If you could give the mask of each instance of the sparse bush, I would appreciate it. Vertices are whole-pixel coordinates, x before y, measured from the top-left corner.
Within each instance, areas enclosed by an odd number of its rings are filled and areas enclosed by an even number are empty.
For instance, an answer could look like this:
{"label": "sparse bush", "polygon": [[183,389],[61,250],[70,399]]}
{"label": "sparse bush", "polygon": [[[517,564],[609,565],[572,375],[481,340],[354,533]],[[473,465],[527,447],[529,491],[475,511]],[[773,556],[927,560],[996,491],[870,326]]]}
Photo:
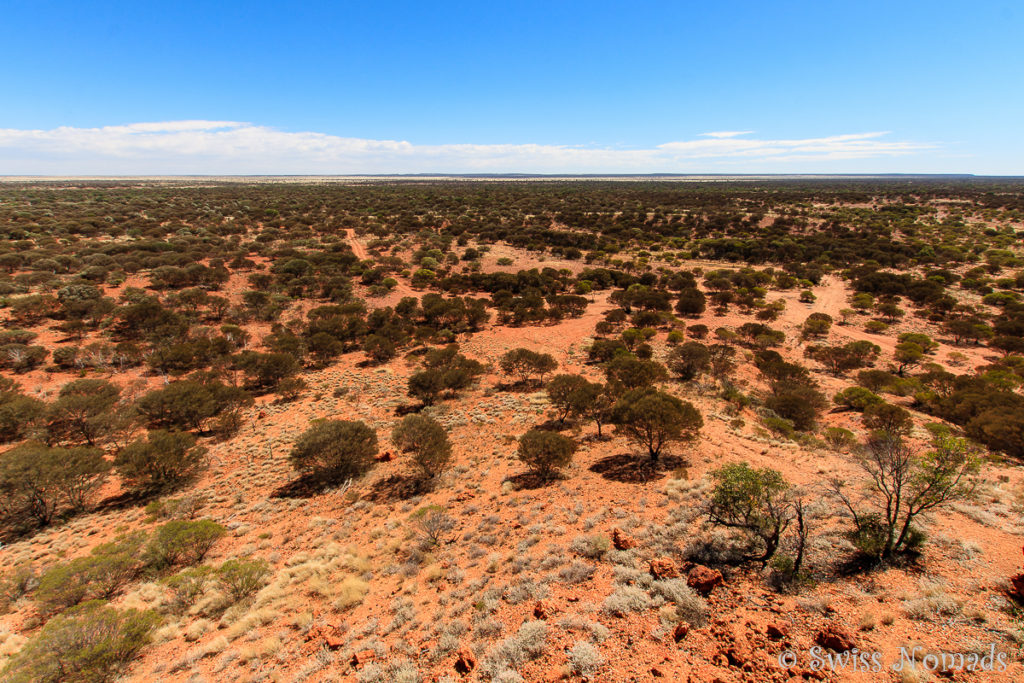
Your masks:
{"label": "sparse bush", "polygon": [[419,532],[423,548],[430,548],[444,543],[448,535],[456,526],[455,519],[446,513],[442,507],[435,505],[420,508],[412,515],[411,520],[415,528]]}
{"label": "sparse bush", "polygon": [[650,598],[647,592],[636,586],[625,585],[619,587],[605,599],[602,605],[602,611],[612,616],[622,617],[634,612],[645,611],[650,605]]}
{"label": "sparse bush", "polygon": [[576,537],[570,545],[570,551],[583,557],[590,559],[598,559],[605,555],[611,548],[611,541],[606,535],[600,534],[590,534]]}
{"label": "sparse bush", "polygon": [[913,523],[922,514],[973,494],[975,484],[974,476],[980,464],[976,450],[967,440],[946,436],[936,438],[933,450],[920,455],[899,435],[879,431],[873,434],[857,461],[868,483],[863,494],[857,500],[850,497],[848,484],[840,479],[832,479],[830,488],[852,517],[855,526],[850,538],[862,553],[875,560],[887,560],[902,552],[913,550],[923,542],[923,536]]}
{"label": "sparse bush", "polygon": [[578,641],[572,648],[569,653],[569,669],[574,674],[588,677],[594,675],[599,669],[604,661],[597,649],[592,645],[585,641]]}
{"label": "sparse bush", "polygon": [[591,579],[596,571],[596,567],[589,563],[578,560],[574,560],[568,565],[559,570],[559,578],[564,582],[572,584],[582,583]]}
{"label": "sparse bush", "polygon": [[38,577],[33,567],[27,563],[23,563],[14,567],[12,571],[0,578],[0,615],[30,591],[35,589],[38,584]]}
{"label": "sparse bush", "polygon": [[516,634],[498,643],[487,652],[482,665],[483,670],[493,679],[503,672],[520,666],[528,661],[536,659],[543,655],[547,640],[547,625],[544,621],[537,620],[526,622],[522,624]]}
{"label": "sparse bush", "polygon": [[165,579],[164,583],[171,589],[173,596],[170,607],[177,613],[182,613],[192,607],[205,592],[213,577],[214,569],[208,566],[202,565],[195,567],[189,567]]}

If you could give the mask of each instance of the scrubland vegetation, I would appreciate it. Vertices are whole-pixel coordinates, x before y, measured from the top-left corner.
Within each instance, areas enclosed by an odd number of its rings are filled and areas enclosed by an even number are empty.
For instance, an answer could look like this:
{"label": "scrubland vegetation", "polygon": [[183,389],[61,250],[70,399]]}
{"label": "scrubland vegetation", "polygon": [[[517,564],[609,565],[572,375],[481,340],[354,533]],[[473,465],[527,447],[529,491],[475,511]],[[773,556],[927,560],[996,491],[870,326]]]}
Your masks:
{"label": "scrubland vegetation", "polygon": [[1023,676],[1024,584],[1020,570],[1024,504],[1024,186],[1014,181],[891,180],[693,183],[417,182],[348,184],[8,183],[0,187],[0,442],[0,681],[190,680],[615,680],[630,676],[679,680],[786,680],[811,676],[805,666],[779,667],[784,649],[883,650],[914,643],[929,652],[997,649],[1012,655],[1005,681]]}

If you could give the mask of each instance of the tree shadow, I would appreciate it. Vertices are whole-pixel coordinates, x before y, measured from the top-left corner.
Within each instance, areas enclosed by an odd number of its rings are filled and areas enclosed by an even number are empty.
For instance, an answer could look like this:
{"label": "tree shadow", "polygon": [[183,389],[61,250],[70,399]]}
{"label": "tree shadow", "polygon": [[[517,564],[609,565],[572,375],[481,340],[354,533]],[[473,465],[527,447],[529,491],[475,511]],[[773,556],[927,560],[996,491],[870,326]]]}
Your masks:
{"label": "tree shadow", "polygon": [[536,391],[543,387],[544,383],[538,379],[529,379],[512,382],[504,382],[496,384],[494,387],[500,391],[513,392],[529,392]]}
{"label": "tree shadow", "polygon": [[589,467],[590,471],[601,475],[605,479],[622,483],[644,483],[656,480],[664,477],[666,473],[686,464],[684,459],[678,456],[670,455],[663,455],[656,461],[651,461],[650,457],[624,453],[606,457],[596,462]]}
{"label": "tree shadow", "polygon": [[394,474],[377,481],[372,484],[369,489],[361,498],[376,503],[384,503],[396,501],[403,501],[425,493],[428,489],[426,483],[420,478],[409,475],[399,474]]}
{"label": "tree shadow", "polygon": [[94,507],[92,511],[96,512],[115,511],[138,506],[156,499],[163,493],[167,493],[171,491],[163,491],[155,490],[153,491],[125,491],[117,495],[105,498],[97,503]]}
{"label": "tree shadow", "polygon": [[322,493],[337,486],[337,483],[322,478],[307,474],[280,486],[271,493],[271,498],[281,498],[302,499],[309,498]]}
{"label": "tree shadow", "polygon": [[599,436],[596,432],[581,437],[577,440],[580,444],[587,443],[603,443],[611,440],[612,438],[609,434],[605,433]]}
{"label": "tree shadow", "polygon": [[545,476],[533,471],[529,471],[510,476],[502,481],[511,483],[516,490],[533,490],[545,487],[562,478],[557,474]]}
{"label": "tree shadow", "polygon": [[417,404],[403,404],[396,407],[395,412],[396,416],[402,417],[406,415],[417,413],[421,412],[426,406],[425,402]]}
{"label": "tree shadow", "polygon": [[573,422],[568,420],[562,422],[554,418],[534,425],[529,429],[534,430],[557,432],[561,432],[571,428],[576,424]]}
{"label": "tree shadow", "polygon": [[847,557],[841,559],[834,564],[834,573],[839,577],[848,578],[882,571],[889,568],[897,568],[904,572],[915,575],[925,575],[925,569],[920,562],[921,554],[918,550],[900,552],[888,560],[882,561],[877,558],[858,551]]}

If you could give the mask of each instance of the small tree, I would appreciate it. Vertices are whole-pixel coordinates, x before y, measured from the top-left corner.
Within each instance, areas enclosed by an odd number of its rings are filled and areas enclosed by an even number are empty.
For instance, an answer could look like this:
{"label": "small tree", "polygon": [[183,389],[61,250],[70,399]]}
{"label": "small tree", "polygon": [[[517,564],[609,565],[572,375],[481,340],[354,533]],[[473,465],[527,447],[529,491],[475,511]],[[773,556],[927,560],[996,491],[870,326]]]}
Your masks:
{"label": "small tree", "polygon": [[17,518],[25,514],[39,524],[47,524],[66,506],[77,511],[87,508],[92,496],[102,483],[111,467],[99,449],[84,448],[49,448],[37,442],[29,442],[8,451],[0,456],[0,513]]}
{"label": "small tree", "polygon": [[911,414],[901,407],[887,403],[876,403],[867,406],[863,412],[863,421],[865,426],[872,431],[880,431],[895,437],[905,436],[909,434],[913,426]]}
{"label": "small tree", "polygon": [[707,346],[699,342],[693,341],[682,344],[671,352],[667,362],[668,368],[682,380],[687,381],[694,379],[708,370],[711,365],[711,353]]}
{"label": "small tree", "polygon": [[542,382],[545,375],[557,369],[558,364],[552,355],[532,351],[525,348],[516,348],[505,353],[502,357],[499,364],[501,369],[505,374],[517,377],[519,382],[526,384],[533,375],[538,375]]}
{"label": "small tree", "polygon": [[669,443],[696,439],[703,424],[702,416],[694,406],[669,394],[651,389],[636,389],[626,393],[613,407],[613,421],[616,425],[616,430],[639,445],[647,449],[652,463],[657,461],[664,447]]}
{"label": "small tree", "polygon": [[942,435],[934,441],[934,449],[923,454],[918,453],[897,434],[874,432],[856,461],[868,478],[868,487],[857,499],[853,498],[847,483],[840,479],[830,481],[830,489],[848,510],[854,521],[853,541],[863,553],[877,560],[887,560],[919,543],[922,537],[913,525],[919,515],[972,495],[975,485],[974,475],[979,467],[979,458],[975,448],[963,439]]}
{"label": "small tree", "polygon": [[120,397],[120,389],[106,380],[94,379],[79,379],[62,386],[58,399],[51,406],[47,428],[51,443],[65,439],[76,442],[85,442],[91,447],[110,429],[113,422],[108,412],[114,407]]}
{"label": "small tree", "polygon": [[449,465],[451,458],[451,445],[445,428],[431,417],[420,415],[407,415],[392,431],[391,440],[401,451],[412,453],[414,465],[423,481],[431,482],[440,476]]}
{"label": "small tree", "polygon": [[902,376],[906,370],[919,364],[924,356],[924,351],[920,345],[912,341],[905,341],[896,345],[894,353],[894,362],[896,365],[896,371],[899,376]]}
{"label": "small tree", "polygon": [[554,377],[548,382],[546,389],[549,400],[558,412],[559,422],[564,424],[565,419],[571,414],[578,413],[583,409],[586,398],[586,392],[590,384],[585,378],[580,375],[561,374]]}
{"label": "small tree", "polygon": [[312,424],[297,440],[289,457],[294,468],[301,472],[329,482],[340,482],[361,476],[370,470],[375,463],[374,457],[378,451],[377,433],[361,421],[347,421],[329,420]]}
{"label": "small tree", "polygon": [[551,477],[558,470],[568,466],[577,448],[577,444],[572,439],[555,432],[540,430],[531,430],[520,436],[517,454],[520,460],[540,476],[546,479]]}
{"label": "small tree", "polygon": [[801,338],[804,339],[821,337],[827,335],[831,327],[833,320],[828,314],[817,312],[810,315],[803,324],[801,330]]}
{"label": "small tree", "polygon": [[606,363],[604,369],[609,384],[620,386],[628,390],[650,387],[669,378],[665,367],[656,361],[642,360],[626,357],[617,357]]}
{"label": "small tree", "polygon": [[782,383],[775,387],[775,393],[765,399],[765,406],[783,418],[792,421],[794,428],[801,431],[807,431],[812,429],[816,426],[819,415],[827,403],[823,394],[813,385],[792,382]]}
{"label": "small tree", "polygon": [[707,510],[708,518],[712,524],[740,531],[745,537],[746,553],[743,559],[760,562],[764,566],[775,555],[783,534],[791,522],[793,514],[792,506],[787,496],[789,486],[780,473],[769,468],[752,469],[746,462],[724,466],[712,472],[715,485]]}
{"label": "small tree", "polygon": [[119,452],[115,458],[114,465],[126,486],[142,493],[150,493],[177,487],[197,476],[206,466],[206,449],[196,444],[196,438],[188,432],[174,432],[163,430],[150,431],[145,440],[139,439],[131,443]]}

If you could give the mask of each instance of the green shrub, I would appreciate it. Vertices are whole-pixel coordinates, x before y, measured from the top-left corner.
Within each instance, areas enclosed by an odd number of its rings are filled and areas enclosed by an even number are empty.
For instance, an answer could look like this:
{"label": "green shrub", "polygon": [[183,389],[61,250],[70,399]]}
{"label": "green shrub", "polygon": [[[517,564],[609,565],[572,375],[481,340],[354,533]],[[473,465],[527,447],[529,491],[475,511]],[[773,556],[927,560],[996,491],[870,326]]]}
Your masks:
{"label": "green shrub", "polygon": [[66,609],[87,600],[112,598],[124,586],[135,578],[141,569],[140,550],[143,544],[143,536],[139,533],[95,547],[89,555],[50,568],[41,576],[34,598],[46,611],[55,612]]}
{"label": "green shrub", "polygon": [[829,427],[824,430],[824,439],[827,444],[835,450],[840,450],[848,448],[854,444],[856,440],[854,434],[849,430],[838,427]]}
{"label": "green shrub", "polygon": [[299,471],[325,481],[340,482],[347,479],[360,477],[371,469],[375,463],[374,457],[378,451],[377,433],[361,421],[348,421],[328,420],[312,424],[297,440],[289,457],[294,468]]}
{"label": "green shrub", "polygon": [[6,443],[22,439],[29,435],[35,426],[43,420],[47,411],[47,404],[35,398],[25,396],[14,390],[0,390],[0,443]]}
{"label": "green shrub", "polygon": [[715,485],[708,506],[708,519],[714,525],[735,530],[745,536],[744,558],[761,562],[763,567],[776,553],[783,533],[792,519],[792,508],[787,499],[789,485],[780,473],[770,468],[753,469],[746,462],[722,466],[711,473]]}
{"label": "green shrub", "polygon": [[214,570],[210,566],[202,565],[195,567],[189,567],[165,579],[164,583],[172,592],[171,609],[178,614],[183,613],[193,606],[203,594],[213,578]]}
{"label": "green shrub", "polygon": [[252,595],[265,585],[267,577],[271,571],[266,559],[236,559],[225,561],[216,571],[218,580],[228,594],[236,603]]}
{"label": "green shrub", "polygon": [[122,611],[105,606],[100,601],[92,601],[53,618],[11,659],[0,673],[8,683],[101,683],[115,679],[125,667],[150,640],[152,632],[159,622],[159,617],[151,611],[126,610]]}
{"label": "green shrub", "polygon": [[446,430],[432,417],[420,415],[407,415],[392,431],[391,440],[401,451],[413,453],[413,463],[421,478],[428,481],[436,479],[449,465],[451,458],[451,445]]}
{"label": "green shrub", "polygon": [[794,426],[792,421],[784,418],[774,416],[762,417],[762,422],[768,430],[776,434],[785,438],[793,438],[794,434]]}
{"label": "green shrub", "polygon": [[856,410],[861,411],[872,405],[884,403],[883,399],[867,389],[861,387],[853,386],[845,389],[835,394],[833,400],[835,404]]}
{"label": "green shrub", "polygon": [[[853,529],[848,532],[847,536],[856,549],[866,556],[872,558],[883,557],[887,552],[887,544],[891,544],[890,530],[882,515],[878,514],[868,514],[860,517]],[[926,541],[926,534],[915,526],[910,526],[900,547],[900,551],[913,554],[919,551]]]}
{"label": "green shrub", "polygon": [[577,448],[575,441],[555,432],[539,430],[531,430],[520,436],[517,454],[521,461],[542,477],[550,477],[555,471],[565,467],[570,463]]}
{"label": "green shrub", "polygon": [[114,465],[127,487],[142,492],[152,492],[180,486],[196,476],[206,465],[206,448],[196,445],[196,438],[188,432],[171,432],[163,430],[150,431],[145,440],[139,438],[120,451],[115,458]]}
{"label": "green shrub", "polygon": [[203,431],[210,420],[224,412],[252,403],[252,398],[245,390],[218,382],[201,383],[192,379],[174,382],[146,394],[136,402],[136,408],[151,426],[174,430],[194,430]]}
{"label": "green shrub", "polygon": [[212,547],[228,531],[225,527],[210,520],[189,521],[175,520],[158,527],[146,548],[145,557],[147,563],[152,569],[161,570],[177,565],[192,565],[200,563]]}

